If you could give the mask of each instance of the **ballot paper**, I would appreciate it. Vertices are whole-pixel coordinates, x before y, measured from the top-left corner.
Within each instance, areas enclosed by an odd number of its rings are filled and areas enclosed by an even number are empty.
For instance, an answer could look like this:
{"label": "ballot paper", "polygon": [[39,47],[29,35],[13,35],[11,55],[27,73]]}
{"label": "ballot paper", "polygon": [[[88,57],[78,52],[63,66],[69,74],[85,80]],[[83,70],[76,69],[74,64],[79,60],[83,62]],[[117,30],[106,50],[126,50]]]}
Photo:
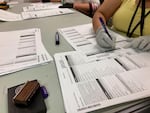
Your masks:
{"label": "ballot paper", "polygon": [[28,11],[24,11],[19,14],[8,11],[5,11],[0,9],[0,21],[19,21],[28,19],[32,19],[46,17],[59,15],[70,14],[76,12],[72,10],[67,8],[51,8],[53,9],[49,9],[41,10],[43,9],[38,10]]}
{"label": "ballot paper", "polygon": [[24,7],[23,8],[23,12],[21,14],[23,19],[27,19],[38,18],[52,16],[67,14],[74,13],[74,11],[70,9],[66,8],[59,8],[59,6],[63,5],[60,3],[35,3],[28,6]]}
{"label": "ballot paper", "polygon": [[0,9],[0,21],[18,21],[23,20],[20,14],[18,14],[7,11]]}
{"label": "ballot paper", "polygon": [[0,47],[0,75],[2,75],[18,71],[42,64],[47,63],[53,60],[44,47],[44,46],[41,39],[41,33],[39,28],[32,28],[34,29],[29,29],[13,31],[4,32],[0,32],[1,36]]}
{"label": "ballot paper", "polygon": [[[55,54],[54,57],[56,65],[62,93],[65,107],[66,113],[83,113],[88,112],[118,104],[148,97],[150,94],[150,75],[149,77],[150,69],[150,53],[136,53],[136,50],[134,53],[130,54],[127,53],[128,49],[119,51],[124,51],[124,54],[120,55],[117,54],[110,58],[101,59],[100,61],[91,62],[85,54],[81,52],[77,51],[68,52],[60,53]],[[128,51],[131,53],[131,50]]]}
{"label": "ballot paper", "polygon": [[[74,49],[80,51],[84,53],[88,56],[91,56],[96,55],[100,53],[106,51],[102,48],[99,48],[101,47],[97,44],[96,39],[95,32],[94,34],[92,23],[88,23],[90,24],[85,24],[71,27],[63,28],[59,28],[58,31],[68,42]],[[117,49],[121,48],[129,42],[125,41],[127,40],[127,38],[118,34],[114,32],[114,33],[116,36],[116,49]]]}
{"label": "ballot paper", "polygon": [[50,3],[52,2],[48,3],[43,3],[39,2],[41,3],[32,3],[31,5],[23,7],[23,11],[25,12],[26,11],[32,11],[45,10],[57,8],[59,8],[59,6],[63,5],[60,3]]}
{"label": "ballot paper", "polygon": [[47,17],[51,16],[62,15],[67,14],[74,13],[74,11],[70,9],[66,8],[53,8],[55,9],[44,10],[30,11],[26,11],[21,13],[23,19],[31,19],[36,18]]}

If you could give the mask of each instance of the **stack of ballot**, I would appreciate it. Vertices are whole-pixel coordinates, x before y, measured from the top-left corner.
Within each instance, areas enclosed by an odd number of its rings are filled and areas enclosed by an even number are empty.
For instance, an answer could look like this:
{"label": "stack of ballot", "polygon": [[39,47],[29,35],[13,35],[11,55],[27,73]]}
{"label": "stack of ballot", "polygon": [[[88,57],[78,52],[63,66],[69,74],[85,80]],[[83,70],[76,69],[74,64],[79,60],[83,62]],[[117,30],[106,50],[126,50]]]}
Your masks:
{"label": "stack of ballot", "polygon": [[20,13],[22,14],[17,14],[12,12],[1,10],[0,11],[0,20],[3,21],[19,21],[28,19],[32,19],[46,17],[59,15],[68,14],[74,13],[74,11],[70,9],[66,8],[57,8],[62,4],[58,3],[60,4],[56,3],[58,4],[50,3],[37,3],[24,7],[23,8],[23,12]]}
{"label": "stack of ballot", "polygon": [[3,36],[0,40],[0,75],[2,75],[14,72],[25,69],[41,64],[49,62],[53,60],[44,47],[44,46],[41,40],[41,34],[40,29],[36,28],[32,28],[34,29],[30,29],[14,31],[0,32],[1,36]]}

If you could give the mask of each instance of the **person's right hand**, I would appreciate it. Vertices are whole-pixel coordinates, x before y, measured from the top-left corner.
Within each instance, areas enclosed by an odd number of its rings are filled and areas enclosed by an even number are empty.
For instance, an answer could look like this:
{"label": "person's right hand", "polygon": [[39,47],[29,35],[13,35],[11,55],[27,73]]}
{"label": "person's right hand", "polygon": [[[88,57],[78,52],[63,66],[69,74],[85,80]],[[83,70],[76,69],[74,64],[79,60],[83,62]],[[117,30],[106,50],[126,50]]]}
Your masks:
{"label": "person's right hand", "polygon": [[73,3],[65,3],[61,6],[58,7],[60,8],[73,8]]}
{"label": "person's right hand", "polygon": [[108,30],[109,34],[110,34],[111,38],[110,38],[103,28],[98,28],[98,30],[96,32],[96,40],[99,46],[106,49],[106,50],[111,49],[115,49],[116,36],[115,35],[112,31]]}

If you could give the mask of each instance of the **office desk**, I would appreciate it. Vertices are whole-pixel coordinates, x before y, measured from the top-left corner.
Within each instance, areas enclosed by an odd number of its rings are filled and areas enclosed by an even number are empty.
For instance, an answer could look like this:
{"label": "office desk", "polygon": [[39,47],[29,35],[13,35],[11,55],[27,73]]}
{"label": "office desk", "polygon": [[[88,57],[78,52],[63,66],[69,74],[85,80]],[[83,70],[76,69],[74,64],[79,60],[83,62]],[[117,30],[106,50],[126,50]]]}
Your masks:
{"label": "office desk", "polygon": [[[10,87],[14,86],[27,81],[27,80],[31,80],[36,79],[40,82],[41,85],[45,85],[48,91],[49,95],[49,97],[45,100],[47,108],[47,113],[65,113],[65,107],[64,109],[63,99],[59,82],[55,65],[54,61],[43,66],[39,66],[25,70],[3,76],[0,77],[0,113],[8,113],[7,104],[7,88]],[[62,38],[60,40],[60,45],[55,45],[55,33],[58,28],[65,27],[89,23],[91,22],[91,18],[88,17],[78,12],[74,12],[76,13],[72,14],[57,16],[43,18],[35,19],[21,21],[11,22],[0,22],[0,31],[17,30],[21,29],[36,28],[41,28],[42,40],[48,52],[52,55],[59,52],[71,51],[73,50],[71,46]],[[125,105],[119,105],[104,109],[96,111],[93,112],[95,113],[104,112],[111,113],[123,107],[128,104],[123,104]],[[18,13],[22,11],[22,6],[28,5],[26,4],[21,4],[14,7],[8,10]]]}

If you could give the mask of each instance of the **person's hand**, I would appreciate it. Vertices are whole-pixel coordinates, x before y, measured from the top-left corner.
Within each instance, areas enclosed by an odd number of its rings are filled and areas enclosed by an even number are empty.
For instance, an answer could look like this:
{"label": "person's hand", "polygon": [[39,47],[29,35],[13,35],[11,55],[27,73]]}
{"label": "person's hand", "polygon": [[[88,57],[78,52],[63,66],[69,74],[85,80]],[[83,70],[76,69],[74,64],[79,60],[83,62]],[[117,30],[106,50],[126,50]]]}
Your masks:
{"label": "person's hand", "polygon": [[73,3],[65,3],[61,6],[58,7],[60,8],[73,8]]}
{"label": "person's hand", "polygon": [[109,49],[115,49],[116,36],[115,35],[113,32],[107,29],[111,37],[112,38],[110,38],[103,28],[98,28],[98,30],[96,32],[96,40],[99,46],[108,50]]}
{"label": "person's hand", "polygon": [[0,9],[7,10],[9,7],[9,5],[7,5],[7,2],[3,1],[1,2],[0,3]]}
{"label": "person's hand", "polygon": [[134,38],[128,39],[129,44],[126,45],[125,48],[130,47],[136,49],[138,49],[144,51],[149,51],[150,49],[150,36],[141,36],[137,38]]}

